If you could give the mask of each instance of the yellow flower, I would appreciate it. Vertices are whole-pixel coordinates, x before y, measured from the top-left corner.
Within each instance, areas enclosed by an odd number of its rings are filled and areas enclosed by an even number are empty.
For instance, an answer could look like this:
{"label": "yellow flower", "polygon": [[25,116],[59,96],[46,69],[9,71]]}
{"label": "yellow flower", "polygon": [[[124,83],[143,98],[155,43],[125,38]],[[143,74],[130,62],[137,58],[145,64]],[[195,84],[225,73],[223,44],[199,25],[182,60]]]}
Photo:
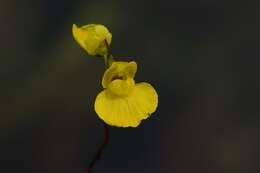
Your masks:
{"label": "yellow flower", "polygon": [[83,49],[85,49],[89,55],[98,55],[103,56],[107,54],[108,52],[108,47],[111,43],[112,39],[112,35],[106,27],[102,25],[98,24],[90,24],[80,27],[78,27],[74,24],[73,23],[72,32],[75,39]]}
{"label": "yellow flower", "polygon": [[108,124],[113,126],[124,127],[136,127],[140,124],[141,120],[148,118],[155,111],[157,107],[158,101],[158,96],[154,88],[148,83],[143,82],[141,83],[135,83],[134,78],[135,74],[137,70],[137,66],[136,62],[132,61],[133,62],[113,62],[111,66],[106,70],[103,76],[102,83],[104,90],[98,94],[96,98],[95,105],[95,110],[98,115],[102,120]]}

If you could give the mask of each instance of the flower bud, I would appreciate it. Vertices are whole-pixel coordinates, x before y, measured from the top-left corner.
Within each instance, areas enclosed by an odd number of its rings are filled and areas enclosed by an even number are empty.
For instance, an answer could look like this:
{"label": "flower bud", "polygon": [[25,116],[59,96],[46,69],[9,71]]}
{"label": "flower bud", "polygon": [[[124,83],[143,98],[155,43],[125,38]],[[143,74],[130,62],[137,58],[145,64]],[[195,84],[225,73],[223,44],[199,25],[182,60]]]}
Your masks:
{"label": "flower bud", "polygon": [[91,24],[85,25],[81,27],[78,27],[74,24],[73,23],[72,31],[74,38],[82,48],[86,50],[86,51],[89,55],[98,56],[104,56],[108,54],[108,47],[111,43],[112,39],[112,35],[106,27],[102,25],[98,24]]}

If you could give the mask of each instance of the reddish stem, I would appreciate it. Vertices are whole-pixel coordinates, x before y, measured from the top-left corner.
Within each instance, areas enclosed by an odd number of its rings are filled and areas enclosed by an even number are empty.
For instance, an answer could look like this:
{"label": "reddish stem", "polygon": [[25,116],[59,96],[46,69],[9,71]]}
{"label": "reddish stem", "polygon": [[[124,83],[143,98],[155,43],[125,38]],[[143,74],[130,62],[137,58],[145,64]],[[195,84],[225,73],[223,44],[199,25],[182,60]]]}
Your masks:
{"label": "reddish stem", "polygon": [[87,173],[91,173],[92,168],[93,168],[96,163],[96,162],[100,160],[103,152],[105,148],[109,141],[109,130],[108,125],[104,123],[104,140],[102,144],[98,149],[95,155],[90,163],[88,168],[86,172]]}

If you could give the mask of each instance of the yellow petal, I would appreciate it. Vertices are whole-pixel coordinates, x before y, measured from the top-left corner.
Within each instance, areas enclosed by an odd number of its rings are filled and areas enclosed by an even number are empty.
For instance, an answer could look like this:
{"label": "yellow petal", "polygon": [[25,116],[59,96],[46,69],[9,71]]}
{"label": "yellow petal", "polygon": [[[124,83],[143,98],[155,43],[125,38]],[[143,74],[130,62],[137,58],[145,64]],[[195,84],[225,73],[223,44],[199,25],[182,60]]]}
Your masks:
{"label": "yellow petal", "polygon": [[106,70],[103,76],[102,83],[103,88],[107,88],[109,84],[112,80],[117,79],[119,78],[124,80],[128,78],[134,78],[135,74],[137,70],[137,63],[133,61],[129,62],[128,62],[117,61],[113,62],[111,66]]}
{"label": "yellow petal", "polygon": [[129,106],[129,104],[126,98],[116,97],[117,96],[111,94],[108,90],[105,90],[98,94],[98,95],[95,102],[95,110],[99,117],[100,118],[106,123],[112,126],[123,127],[137,127],[140,123],[140,121],[136,115],[136,111],[135,113]]}
{"label": "yellow petal", "polygon": [[102,120],[108,124],[113,126],[124,127],[136,127],[140,124],[141,120],[146,119],[152,113],[156,110],[158,102],[158,97],[156,92],[150,84],[146,83],[138,83],[134,88],[130,95],[126,97],[121,97],[114,95],[110,90],[106,89],[99,94],[96,99],[95,104],[95,110],[98,115]]}
{"label": "yellow petal", "polygon": [[158,104],[158,96],[156,91],[149,83],[143,82],[141,83],[137,83],[135,86],[135,88],[131,94],[129,95],[128,100],[132,105],[132,107],[134,107],[141,113],[137,114],[140,120],[148,118],[152,113],[156,111]]}
{"label": "yellow petal", "polygon": [[86,49],[85,47],[84,40],[87,40],[88,36],[88,34],[84,33],[79,27],[78,28],[76,24],[73,24],[72,31],[74,39],[75,39],[82,48]]}
{"label": "yellow petal", "polygon": [[85,49],[89,55],[103,55],[107,54],[107,46],[111,44],[112,39],[112,35],[106,27],[102,25],[96,24],[91,24],[80,27],[77,27],[74,23],[72,29],[73,36],[75,39],[83,49]]}

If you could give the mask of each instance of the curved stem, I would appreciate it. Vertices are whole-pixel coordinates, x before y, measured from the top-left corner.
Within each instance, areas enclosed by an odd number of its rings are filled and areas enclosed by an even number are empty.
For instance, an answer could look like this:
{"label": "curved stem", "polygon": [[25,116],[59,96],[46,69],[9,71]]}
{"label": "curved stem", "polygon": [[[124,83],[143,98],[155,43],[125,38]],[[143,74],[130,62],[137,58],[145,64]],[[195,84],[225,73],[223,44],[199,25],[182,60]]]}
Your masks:
{"label": "curved stem", "polygon": [[111,55],[113,54],[109,54],[103,57],[104,59],[104,61],[106,69],[110,67],[114,61],[115,61],[113,56]]}
{"label": "curved stem", "polygon": [[98,161],[100,160],[103,152],[109,141],[109,130],[108,125],[104,123],[104,140],[102,144],[98,149],[97,152],[90,163],[88,168],[86,172],[87,173],[91,173],[91,171],[94,166],[97,162]]}

